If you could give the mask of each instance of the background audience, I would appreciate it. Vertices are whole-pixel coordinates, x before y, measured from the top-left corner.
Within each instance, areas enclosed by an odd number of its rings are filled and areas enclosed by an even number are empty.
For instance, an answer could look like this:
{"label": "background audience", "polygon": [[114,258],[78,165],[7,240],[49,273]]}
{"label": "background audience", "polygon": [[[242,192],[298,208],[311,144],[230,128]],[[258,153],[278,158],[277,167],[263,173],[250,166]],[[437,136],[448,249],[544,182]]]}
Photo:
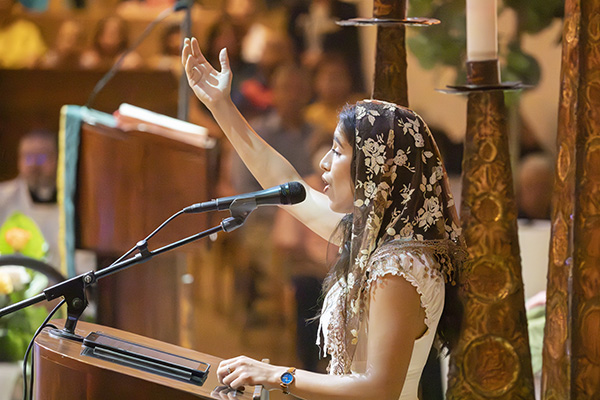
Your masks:
{"label": "background audience", "polygon": [[298,56],[303,64],[311,69],[315,68],[319,63],[324,55],[338,54],[342,56],[350,68],[352,79],[358,91],[363,91],[363,73],[361,65],[361,50],[357,27],[341,27],[335,22],[358,17],[357,9],[354,4],[337,0],[293,0],[289,6],[288,11],[289,18],[287,30],[294,43]]}
{"label": "background audience", "polygon": [[307,121],[323,134],[329,138],[336,128],[337,120],[337,114],[346,103],[352,104],[366,96],[362,93],[356,92],[357,88],[353,81],[348,65],[342,56],[334,54],[325,54],[315,68],[312,83],[315,95],[313,101],[306,107],[306,117]]}
{"label": "background audience", "polygon": [[41,59],[40,63],[40,67],[44,68],[59,69],[77,69],[82,67],[82,55],[85,45],[85,33],[82,25],[77,19],[66,19],[60,26],[54,44],[48,50]]}
{"label": "background audience", "polygon": [[[249,122],[262,138],[284,155],[302,175],[309,175],[313,171],[310,159],[309,145],[313,132],[312,127],[305,122],[302,111],[311,98],[310,75],[301,67],[292,64],[279,66],[273,74],[272,105],[264,114],[257,116]],[[292,260],[282,260],[277,264],[273,262],[274,255],[273,242],[269,239],[272,234],[276,208],[267,207],[258,209],[249,216],[243,229],[236,231],[238,240],[232,243],[236,251],[238,270],[238,289],[245,299],[245,324],[251,328],[258,321],[264,321],[257,304],[264,298],[277,299],[283,294],[277,290],[282,285],[272,285],[273,281],[281,280],[283,269],[294,269]],[[229,176],[232,193],[242,193],[260,190],[261,187],[234,152],[229,152],[224,160],[227,164],[223,169],[225,176]],[[279,308],[278,317],[283,317]]]}
{"label": "background audience", "polygon": [[521,159],[518,167],[517,186],[516,195],[519,212],[519,217],[531,220],[546,220],[550,219],[552,188],[554,176],[554,161],[552,157],[543,152],[534,152],[528,154]]}
{"label": "background audience", "polygon": [[0,0],[0,68],[33,68],[46,51],[47,47],[39,27],[34,23],[23,16],[21,5],[15,0]]}
{"label": "background audience", "polygon": [[[313,372],[325,372],[325,361],[320,359],[318,348],[313,340],[317,334],[318,323],[315,319],[321,308],[321,292],[322,284],[328,270],[327,256],[328,252],[337,252],[337,247],[329,246],[328,242],[310,230],[284,210],[278,209],[275,215],[271,238],[274,248],[274,260],[276,267],[282,269],[286,275],[286,281],[290,283],[293,291],[295,309],[291,312],[294,315],[296,354],[302,368]],[[331,137],[326,137],[315,132],[309,141],[309,150],[311,157],[312,172],[304,177],[305,181],[311,186],[322,191],[325,185],[321,177],[320,161],[331,147]]]}
{"label": "background audience", "polygon": [[[127,21],[115,15],[111,15],[98,21],[93,36],[92,44],[82,53],[81,64],[84,69],[96,69],[105,70],[110,69],[113,65],[129,47],[129,29]],[[143,64],[143,60],[139,53],[132,51],[125,57],[120,68],[124,70],[142,68]]]}
{"label": "background audience", "polygon": [[160,38],[160,48],[158,53],[152,56],[149,64],[151,68],[162,70],[172,71],[174,75],[178,76],[181,72],[181,51],[183,40],[180,23],[169,23],[163,29]]}

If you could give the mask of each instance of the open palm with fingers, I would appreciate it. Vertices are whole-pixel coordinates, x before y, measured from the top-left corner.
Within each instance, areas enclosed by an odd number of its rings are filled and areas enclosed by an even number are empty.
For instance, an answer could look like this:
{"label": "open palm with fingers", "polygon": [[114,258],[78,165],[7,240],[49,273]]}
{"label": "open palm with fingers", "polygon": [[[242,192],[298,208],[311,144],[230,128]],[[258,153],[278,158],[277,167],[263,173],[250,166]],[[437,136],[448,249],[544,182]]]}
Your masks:
{"label": "open palm with fingers", "polygon": [[182,60],[188,80],[190,86],[196,95],[209,109],[221,100],[225,100],[229,98],[231,89],[231,82],[232,76],[226,49],[222,49],[219,56],[221,71],[217,71],[206,59],[202,53],[198,42],[196,38],[185,38],[182,54]]}

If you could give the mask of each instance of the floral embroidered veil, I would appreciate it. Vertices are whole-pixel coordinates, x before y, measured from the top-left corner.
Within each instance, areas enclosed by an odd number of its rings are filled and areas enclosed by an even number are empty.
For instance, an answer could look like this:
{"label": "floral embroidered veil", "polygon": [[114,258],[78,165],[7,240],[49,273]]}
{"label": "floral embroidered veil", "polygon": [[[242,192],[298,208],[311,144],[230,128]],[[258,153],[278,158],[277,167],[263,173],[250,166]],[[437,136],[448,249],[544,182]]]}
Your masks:
{"label": "floral embroidered veil", "polygon": [[355,197],[350,245],[350,265],[347,275],[340,280],[343,295],[335,308],[333,322],[341,325],[327,330],[325,343],[330,343],[326,350],[332,357],[329,373],[340,374],[349,373],[357,341],[357,332],[367,304],[365,290],[368,286],[370,256],[376,248],[390,241],[400,242],[400,249],[425,252],[433,255],[437,265],[447,281],[452,279],[455,270],[465,255],[460,235],[459,223],[445,172],[438,149],[428,128],[422,119],[412,111],[394,104],[376,100],[366,100],[356,104],[355,159]]}

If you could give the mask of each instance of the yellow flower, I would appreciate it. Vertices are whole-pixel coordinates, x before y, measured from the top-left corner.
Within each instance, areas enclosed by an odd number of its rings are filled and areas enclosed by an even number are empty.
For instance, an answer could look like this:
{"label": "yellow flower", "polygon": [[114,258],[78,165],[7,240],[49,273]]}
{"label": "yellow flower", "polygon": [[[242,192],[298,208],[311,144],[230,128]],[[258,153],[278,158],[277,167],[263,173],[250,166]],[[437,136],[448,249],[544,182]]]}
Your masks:
{"label": "yellow flower", "polygon": [[7,274],[3,273],[1,269],[0,270],[0,295],[7,295],[12,293],[14,289],[11,277]]}
{"label": "yellow flower", "polygon": [[32,235],[29,231],[18,227],[14,227],[6,231],[5,236],[5,240],[16,252],[20,252],[24,249]]}

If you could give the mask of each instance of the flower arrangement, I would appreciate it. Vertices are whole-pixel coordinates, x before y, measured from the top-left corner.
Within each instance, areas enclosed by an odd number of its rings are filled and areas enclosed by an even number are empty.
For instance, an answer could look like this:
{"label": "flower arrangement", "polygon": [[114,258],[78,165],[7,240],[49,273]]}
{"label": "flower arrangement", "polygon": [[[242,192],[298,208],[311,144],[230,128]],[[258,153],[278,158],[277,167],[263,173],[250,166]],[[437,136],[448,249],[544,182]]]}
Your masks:
{"label": "flower arrangement", "polygon": [[[0,361],[15,361],[23,359],[27,347],[35,331],[44,320],[48,311],[43,307],[28,307],[0,318]],[[47,286],[48,281],[45,276],[20,266],[5,266],[0,268],[0,308],[24,300],[37,294]]]}
{"label": "flower arrangement", "polygon": [[[0,361],[15,361],[23,359],[26,349],[36,330],[46,317],[47,311],[45,307],[36,307],[30,306],[0,318]],[[17,253],[32,258],[43,260],[47,251],[47,245],[39,229],[33,220],[21,213],[14,213],[7,220],[0,229],[0,255],[13,254]],[[14,266],[0,266],[0,308],[10,305],[34,296],[42,291],[49,284],[46,275],[16,265]]]}

